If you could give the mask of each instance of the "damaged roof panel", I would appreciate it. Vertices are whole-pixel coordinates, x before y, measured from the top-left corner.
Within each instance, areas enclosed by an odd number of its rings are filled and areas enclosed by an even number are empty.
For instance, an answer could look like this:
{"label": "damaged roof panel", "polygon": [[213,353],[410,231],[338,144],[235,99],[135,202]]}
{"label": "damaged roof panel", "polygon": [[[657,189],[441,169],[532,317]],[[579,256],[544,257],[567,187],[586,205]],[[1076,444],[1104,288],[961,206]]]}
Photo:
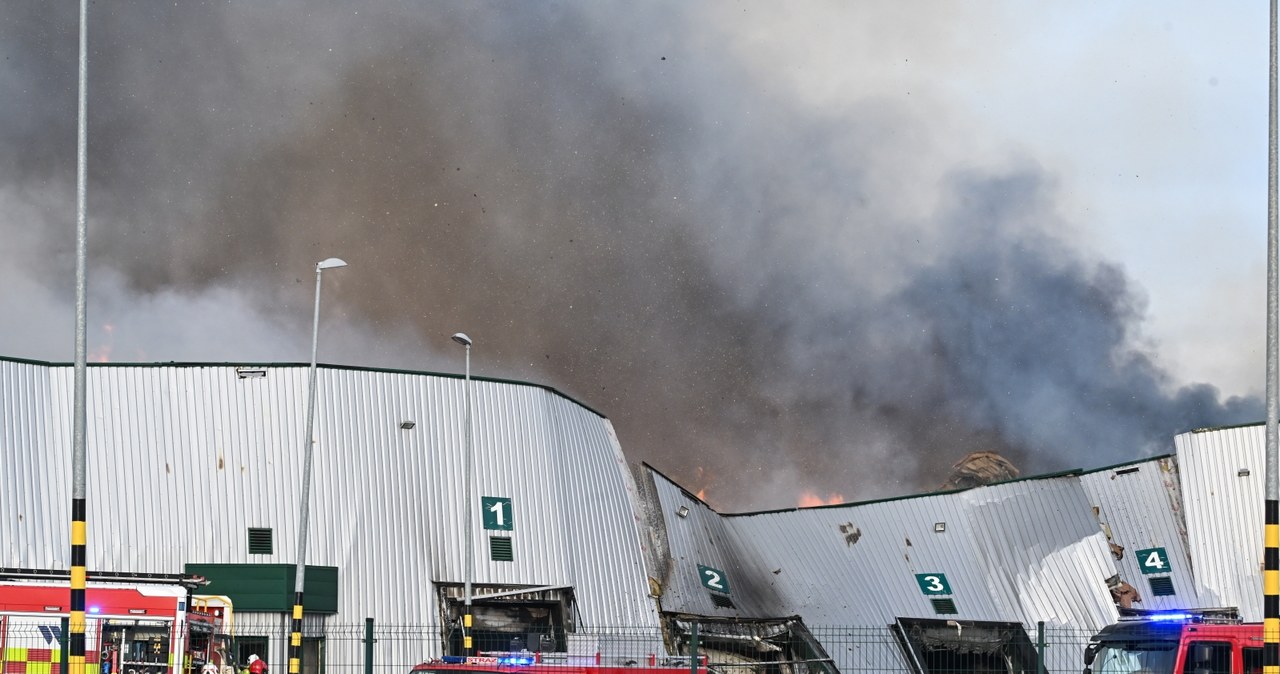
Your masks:
{"label": "damaged roof panel", "polygon": [[[721,516],[699,502],[690,505],[688,495],[660,475],[653,474],[667,525],[672,562],[662,598],[663,611],[723,615],[706,609],[702,566],[725,571],[741,616],[759,618],[802,615],[808,625],[887,626],[902,617],[1019,622],[1030,627],[1040,620],[1049,625],[1099,630],[1118,616],[1104,581],[1117,572],[1078,478],[1074,475],[1010,482],[957,492],[844,506]],[[841,668],[858,669],[863,663],[839,661],[856,656],[832,645],[829,649]],[[1057,665],[1077,667],[1078,652]],[[686,517],[675,516],[682,504],[690,509]],[[752,593],[735,590],[750,584]]]}
{"label": "damaged roof panel", "polygon": [[1186,525],[1181,516],[1182,502],[1177,462],[1170,456],[1092,471],[1080,477],[1100,526],[1109,542],[1121,580],[1131,585],[1141,599],[1134,607],[1149,610],[1197,608],[1212,605],[1199,598],[1187,549]]}

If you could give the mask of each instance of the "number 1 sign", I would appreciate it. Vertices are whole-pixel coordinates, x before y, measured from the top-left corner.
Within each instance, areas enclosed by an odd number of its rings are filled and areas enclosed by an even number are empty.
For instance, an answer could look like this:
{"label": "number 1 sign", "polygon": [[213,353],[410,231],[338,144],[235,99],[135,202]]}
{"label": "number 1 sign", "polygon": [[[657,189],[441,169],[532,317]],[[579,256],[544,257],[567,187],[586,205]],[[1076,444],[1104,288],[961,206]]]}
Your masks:
{"label": "number 1 sign", "polygon": [[500,497],[482,496],[482,513],[485,530],[492,530],[509,531],[513,530],[513,507],[511,498]]}

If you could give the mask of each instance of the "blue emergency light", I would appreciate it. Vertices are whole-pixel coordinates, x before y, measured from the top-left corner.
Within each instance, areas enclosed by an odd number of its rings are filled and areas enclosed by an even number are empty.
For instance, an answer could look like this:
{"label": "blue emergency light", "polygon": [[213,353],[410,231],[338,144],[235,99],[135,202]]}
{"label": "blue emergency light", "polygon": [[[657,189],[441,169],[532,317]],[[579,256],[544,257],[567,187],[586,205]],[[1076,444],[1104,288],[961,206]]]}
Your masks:
{"label": "blue emergency light", "polygon": [[517,656],[507,656],[499,657],[498,661],[500,665],[533,665],[536,659],[532,656],[519,655]]}
{"label": "blue emergency light", "polygon": [[1193,618],[1192,614],[1184,612],[1171,612],[1165,613],[1153,613],[1146,616],[1149,619],[1155,621],[1188,621]]}

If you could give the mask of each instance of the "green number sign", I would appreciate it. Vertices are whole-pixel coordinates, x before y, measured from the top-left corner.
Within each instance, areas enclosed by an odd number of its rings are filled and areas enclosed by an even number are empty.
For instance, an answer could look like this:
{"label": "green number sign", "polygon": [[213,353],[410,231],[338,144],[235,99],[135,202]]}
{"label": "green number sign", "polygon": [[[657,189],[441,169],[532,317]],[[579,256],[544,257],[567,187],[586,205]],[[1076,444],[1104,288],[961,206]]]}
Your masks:
{"label": "green number sign", "polygon": [[1135,554],[1141,570],[1143,574],[1151,574],[1170,573],[1171,569],[1165,548],[1161,547],[1136,550]]}
{"label": "green number sign", "polygon": [[511,498],[500,497],[482,496],[482,509],[484,528],[490,530],[513,531],[513,507]]}
{"label": "green number sign", "polygon": [[916,579],[923,594],[928,595],[946,595],[953,594],[944,573],[933,573],[931,574],[916,574]]}
{"label": "green number sign", "polygon": [[699,564],[698,569],[702,585],[711,590],[729,595],[729,585],[723,571],[710,567]]}

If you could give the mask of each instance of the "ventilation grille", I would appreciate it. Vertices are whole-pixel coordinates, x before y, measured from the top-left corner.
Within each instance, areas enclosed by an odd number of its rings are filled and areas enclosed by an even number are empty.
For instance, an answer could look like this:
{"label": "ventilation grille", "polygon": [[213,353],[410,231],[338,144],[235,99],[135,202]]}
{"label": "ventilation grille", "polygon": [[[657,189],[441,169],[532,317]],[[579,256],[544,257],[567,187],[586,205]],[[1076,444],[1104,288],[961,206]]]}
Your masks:
{"label": "ventilation grille", "polygon": [[736,607],[729,597],[715,593],[708,593],[713,603],[717,608],[727,608],[732,609]]}
{"label": "ventilation grille", "polygon": [[953,615],[958,613],[954,600],[947,598],[930,599],[936,614],[941,615]]}
{"label": "ventilation grille", "polygon": [[273,554],[273,530],[269,528],[248,528],[248,554],[269,555]]}
{"label": "ventilation grille", "polygon": [[1151,590],[1153,596],[1171,596],[1176,594],[1176,593],[1170,576],[1160,576],[1158,577],[1149,577],[1149,583]]}
{"label": "ventilation grille", "polygon": [[505,537],[490,537],[490,552],[492,561],[513,561],[513,554],[512,539]]}

